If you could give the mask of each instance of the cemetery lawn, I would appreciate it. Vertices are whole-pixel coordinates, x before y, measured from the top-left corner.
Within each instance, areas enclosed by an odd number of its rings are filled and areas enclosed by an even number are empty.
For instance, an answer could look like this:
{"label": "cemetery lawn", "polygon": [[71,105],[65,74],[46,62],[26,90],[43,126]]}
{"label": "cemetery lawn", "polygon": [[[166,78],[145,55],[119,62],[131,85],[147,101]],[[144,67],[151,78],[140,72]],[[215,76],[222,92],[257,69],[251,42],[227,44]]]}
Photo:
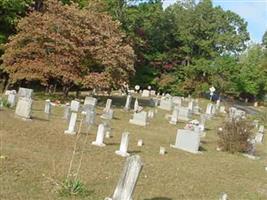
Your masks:
{"label": "cemetery lawn", "polygon": [[[67,127],[67,122],[62,119],[64,109],[60,107],[52,107],[52,115],[48,121],[43,111],[45,101],[34,101],[32,121],[24,121],[15,117],[13,109],[4,109],[0,114],[1,159],[0,174],[0,200],[34,200],[75,199],[102,200],[113,193],[123,166],[125,159],[118,156],[114,153],[119,147],[122,132],[126,130],[130,132],[129,153],[140,155],[144,163],[144,167],[139,178],[135,192],[134,200],[212,200],[219,199],[221,193],[226,192],[231,200],[262,200],[267,199],[267,173],[264,169],[267,164],[267,137],[263,145],[257,145],[257,153],[261,160],[251,160],[239,154],[233,154],[216,151],[216,142],[217,138],[216,131],[224,119],[224,115],[218,115],[206,123],[207,135],[202,140],[201,150],[202,154],[195,155],[179,150],[170,148],[170,144],[174,144],[178,127],[182,128],[186,124],[179,122],[177,126],[169,124],[164,116],[168,113],[159,109],[157,114],[147,127],[140,127],[128,123],[133,113],[123,111],[123,107],[114,107],[115,117],[111,123],[112,130],[114,137],[109,139],[105,139],[106,147],[91,146],[91,142],[95,140],[97,125],[90,130],[86,141],[86,132],[84,128],[78,142],[78,152],[74,161],[74,167],[77,167],[84,142],[86,142],[85,147],[79,178],[86,186],[91,193],[86,197],[79,196],[75,197],[61,196],[56,192],[59,184],[64,180],[67,174],[76,136],[65,135],[64,131]],[[164,156],[159,155],[160,146],[165,147],[168,153]],[[137,147],[137,139],[143,139],[144,147]],[[103,107],[98,107],[97,124],[101,122],[99,117]],[[202,108],[205,108],[206,102],[202,101]]]}

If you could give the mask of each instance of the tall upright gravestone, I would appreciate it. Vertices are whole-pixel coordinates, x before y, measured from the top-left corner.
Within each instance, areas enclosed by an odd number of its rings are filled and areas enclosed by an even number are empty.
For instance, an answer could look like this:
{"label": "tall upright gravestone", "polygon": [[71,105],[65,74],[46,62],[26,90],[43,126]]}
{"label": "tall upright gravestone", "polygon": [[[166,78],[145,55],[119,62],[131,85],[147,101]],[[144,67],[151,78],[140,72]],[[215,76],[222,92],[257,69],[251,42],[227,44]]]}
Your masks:
{"label": "tall upright gravestone", "polygon": [[133,195],[137,182],[143,166],[143,164],[139,155],[136,155],[128,157],[125,164],[121,175],[119,179],[119,181],[111,198],[105,198],[105,200],[131,200],[133,199]]}

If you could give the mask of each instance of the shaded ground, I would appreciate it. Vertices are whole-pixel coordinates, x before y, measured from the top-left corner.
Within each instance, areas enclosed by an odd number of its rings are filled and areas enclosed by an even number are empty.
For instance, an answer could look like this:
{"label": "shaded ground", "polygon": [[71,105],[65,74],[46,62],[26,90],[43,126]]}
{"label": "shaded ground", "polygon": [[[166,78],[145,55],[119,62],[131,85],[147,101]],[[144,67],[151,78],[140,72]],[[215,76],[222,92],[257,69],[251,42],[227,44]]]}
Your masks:
{"label": "shaded ground", "polygon": [[[0,183],[0,200],[28,200],[81,199],[102,200],[106,197],[111,195],[118,180],[125,159],[118,156],[114,153],[119,147],[122,132],[126,130],[131,133],[129,151],[140,155],[145,164],[137,185],[134,200],[209,200],[218,199],[221,193],[226,192],[231,200],[267,199],[267,172],[263,170],[267,163],[267,139],[264,144],[258,146],[258,154],[262,159],[254,161],[237,154],[232,154],[216,151],[216,129],[223,120],[223,116],[217,116],[207,123],[207,136],[202,141],[203,155],[195,155],[174,149],[168,147],[175,142],[177,127],[184,127],[182,122],[178,126],[170,125],[164,117],[166,112],[160,111],[147,127],[143,128],[129,124],[128,121],[131,117],[131,113],[124,112],[121,107],[115,108],[115,118],[112,122],[114,138],[104,140],[108,146],[101,148],[93,146],[90,143],[96,139],[96,126],[89,132],[88,141],[86,145],[80,174],[80,178],[93,193],[90,197],[60,197],[56,192],[56,182],[64,180],[67,174],[75,140],[75,136],[68,136],[63,133],[67,126],[66,121],[62,120],[63,108],[53,108],[53,116],[48,121],[43,113],[44,102],[34,102],[33,121],[28,122],[15,118],[13,110],[0,111],[1,155],[7,157],[1,160]],[[159,150],[160,146],[166,147],[168,152],[167,156],[159,156]],[[78,146],[81,148],[86,136],[84,129]],[[143,139],[145,146],[137,147],[137,139]],[[99,114],[96,123],[100,123]],[[101,113],[102,107],[97,112]],[[77,158],[75,164],[79,163]]]}

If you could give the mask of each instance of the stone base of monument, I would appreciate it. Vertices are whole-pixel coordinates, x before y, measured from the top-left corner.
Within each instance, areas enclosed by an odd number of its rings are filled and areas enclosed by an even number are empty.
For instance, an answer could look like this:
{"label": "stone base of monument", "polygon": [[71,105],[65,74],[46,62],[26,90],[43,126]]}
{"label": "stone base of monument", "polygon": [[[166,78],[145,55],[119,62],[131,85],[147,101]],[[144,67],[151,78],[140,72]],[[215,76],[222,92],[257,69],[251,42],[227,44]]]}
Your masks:
{"label": "stone base of monument", "polygon": [[131,155],[130,154],[126,152],[127,153],[123,152],[122,152],[118,150],[114,152],[116,153],[116,154],[123,157],[127,157]]}
{"label": "stone base of monument", "polygon": [[199,151],[190,151],[186,149],[181,148],[174,145],[170,145],[171,148],[173,148],[181,150],[186,151],[190,153],[197,154],[203,154],[203,152]]}
{"label": "stone base of monument", "polygon": [[146,126],[148,124],[146,122],[132,119],[131,120],[130,118],[129,123],[136,125],[142,126]]}
{"label": "stone base of monument", "polygon": [[32,118],[27,118],[16,115],[15,114],[15,118],[28,122],[31,122],[32,120]]}
{"label": "stone base of monument", "polygon": [[105,147],[107,145],[103,143],[99,143],[95,141],[91,143],[93,144],[91,145],[93,145],[101,147]]}
{"label": "stone base of monument", "polygon": [[67,130],[63,132],[66,134],[72,135],[76,135],[76,132],[75,131],[71,131]]}

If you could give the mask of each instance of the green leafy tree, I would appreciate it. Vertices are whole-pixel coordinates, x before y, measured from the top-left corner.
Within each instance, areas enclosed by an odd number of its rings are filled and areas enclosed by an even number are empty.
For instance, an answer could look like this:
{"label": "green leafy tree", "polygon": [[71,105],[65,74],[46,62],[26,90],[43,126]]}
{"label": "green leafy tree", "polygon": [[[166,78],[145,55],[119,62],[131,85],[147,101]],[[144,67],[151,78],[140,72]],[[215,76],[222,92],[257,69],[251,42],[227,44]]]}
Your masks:
{"label": "green leafy tree", "polygon": [[266,69],[264,69],[264,49],[259,45],[253,45],[249,47],[249,49],[245,53],[241,55],[240,60],[240,68],[237,74],[236,75],[234,82],[235,90],[239,92],[241,96],[243,96],[249,98],[249,97],[254,99],[257,97],[262,98],[265,94],[267,87],[267,76]]}
{"label": "green leafy tree", "polygon": [[262,40],[262,44],[266,49],[267,47],[267,31],[266,31],[263,36]]}

